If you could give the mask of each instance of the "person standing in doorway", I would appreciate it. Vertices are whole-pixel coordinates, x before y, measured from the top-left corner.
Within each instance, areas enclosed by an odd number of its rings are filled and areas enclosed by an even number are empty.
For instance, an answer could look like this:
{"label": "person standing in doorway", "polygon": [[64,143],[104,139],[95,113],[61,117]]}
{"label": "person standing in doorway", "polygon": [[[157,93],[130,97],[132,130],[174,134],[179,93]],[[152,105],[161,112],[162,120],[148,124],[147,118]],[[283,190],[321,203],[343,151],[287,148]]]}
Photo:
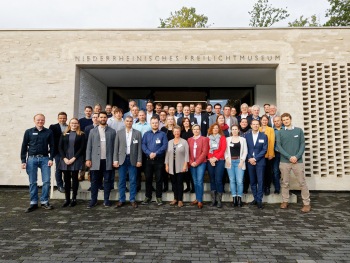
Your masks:
{"label": "person standing in doorway", "polygon": [[30,205],[25,212],[31,212],[38,208],[38,197],[37,174],[38,167],[40,168],[43,182],[42,191],[40,199],[42,208],[49,210],[54,209],[49,203],[50,177],[51,171],[51,166],[53,165],[54,141],[53,133],[51,130],[44,127],[45,121],[45,116],[42,114],[36,114],[34,118],[35,127],[29,129],[25,131],[21,149],[21,168],[26,169],[29,179]]}
{"label": "person standing in doorway", "polygon": [[105,110],[107,114],[108,118],[112,118],[113,117],[112,110],[112,106],[109,104],[107,104],[105,108]]}
{"label": "person standing in doorway", "polygon": [[305,179],[304,170],[304,165],[302,157],[305,149],[305,139],[304,134],[302,129],[292,125],[292,118],[289,113],[285,113],[281,115],[281,116],[285,129],[281,129],[278,133],[277,142],[277,148],[281,155],[279,156],[281,157],[280,168],[282,176],[282,194],[283,202],[280,209],[287,209],[289,200],[289,182],[290,174],[291,170],[292,170],[299,183],[301,190],[301,194],[303,201],[304,206],[300,211],[305,213],[310,212],[311,208],[310,203],[310,195],[308,187]]}
{"label": "person standing in doorway", "polygon": [[116,207],[120,207],[124,205],[126,200],[125,192],[126,188],[126,183],[127,171],[129,172],[130,190],[130,202],[133,208],[137,208],[138,206],[135,197],[137,193],[137,168],[142,166],[142,150],[141,148],[142,136],[141,132],[132,128],[133,124],[132,116],[127,116],[125,120],[125,128],[119,131],[116,136],[114,148],[113,165],[115,168],[119,168],[119,189],[120,197],[119,201],[116,205]]}
{"label": "person standing in doorway", "polygon": [[61,159],[59,151],[59,141],[62,134],[67,128],[67,114],[64,112],[60,112],[58,115],[58,122],[57,124],[53,124],[49,126],[49,129],[53,132],[55,148],[54,146],[54,158],[56,166],[55,169],[55,177],[58,191],[62,193],[66,192],[65,191],[65,187],[64,189],[63,184],[62,172],[60,169],[60,163]]}
{"label": "person standing in doorway", "polygon": [[132,108],[136,105],[135,101],[131,100],[129,103],[129,111],[124,114],[123,118],[124,120],[126,116],[133,116],[132,112]]}
{"label": "person standing in doorway", "polygon": [[213,108],[211,104],[207,104],[206,110],[207,114],[209,117],[210,119],[210,116],[214,114],[213,112]]}
{"label": "person standing in doorway", "polygon": [[91,106],[86,106],[84,111],[85,117],[84,117],[80,119],[79,120],[81,130],[84,131],[86,127],[93,124],[91,117],[93,113],[93,110]]}
{"label": "person standing in doorway", "polygon": [[250,205],[257,205],[259,209],[263,209],[262,201],[264,189],[264,175],[266,163],[265,160],[265,156],[267,152],[268,146],[268,140],[267,136],[259,131],[260,123],[257,119],[253,119],[251,124],[252,132],[246,135],[246,139],[248,148],[248,156],[247,154],[248,162],[248,167],[250,179],[251,188],[254,198]]}
{"label": "person standing in doorway", "polygon": [[179,118],[182,117],[184,117],[183,109],[183,105],[182,103],[178,103],[176,107],[176,111],[175,116]]}
{"label": "person standing in doorway", "polygon": [[94,207],[97,203],[97,198],[99,183],[102,176],[104,179],[104,207],[110,207],[111,205],[109,199],[111,188],[111,181],[113,166],[113,161],[114,145],[116,134],[115,130],[108,127],[107,122],[108,118],[106,112],[99,112],[99,125],[90,132],[86,152],[86,165],[90,168],[91,172],[91,201],[87,207],[88,208]]}
{"label": "person standing in doorway", "polygon": [[192,103],[190,105],[190,113],[194,113],[195,111],[195,105],[196,104]]}
{"label": "person standing in doorway", "polygon": [[[82,168],[82,156],[85,149],[85,137],[84,133],[80,130],[78,118],[72,118],[69,123],[68,127],[63,133],[60,139],[59,144],[59,151],[61,158],[60,168],[63,172],[64,176],[65,187],[65,201],[62,205],[63,208],[68,206],[73,207],[76,205],[76,201],[79,184],[78,177],[79,170],[83,169]],[[71,181],[73,182],[72,189],[73,187],[73,192],[72,199],[70,199],[71,185]]]}
{"label": "person standing in doorway", "polygon": [[163,171],[165,168],[164,159],[165,161],[165,152],[167,148],[168,144],[167,135],[163,132],[158,130],[159,122],[158,118],[154,116],[151,120],[151,124],[152,130],[145,133],[142,142],[142,151],[146,154],[147,158],[145,170],[146,180],[146,197],[142,204],[147,205],[151,202],[152,198],[152,190],[153,172],[155,172],[156,180],[156,200],[158,205],[163,205],[162,196],[162,179]]}
{"label": "person standing in doorway", "polygon": [[246,120],[247,118],[250,114],[248,112],[248,105],[245,103],[244,102],[241,106],[241,113],[240,113],[238,117],[237,115],[237,120],[240,124],[241,119],[245,118]]}

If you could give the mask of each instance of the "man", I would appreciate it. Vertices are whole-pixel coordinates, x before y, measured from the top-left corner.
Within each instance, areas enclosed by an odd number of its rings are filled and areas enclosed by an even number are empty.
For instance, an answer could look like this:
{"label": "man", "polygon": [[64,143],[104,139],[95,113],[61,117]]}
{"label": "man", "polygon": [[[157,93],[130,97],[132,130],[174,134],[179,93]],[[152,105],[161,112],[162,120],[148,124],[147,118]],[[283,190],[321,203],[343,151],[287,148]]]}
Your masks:
{"label": "man", "polygon": [[267,135],[259,132],[260,124],[258,120],[253,119],[251,124],[252,132],[246,135],[246,139],[248,148],[248,153],[247,157],[248,161],[248,169],[250,178],[250,182],[251,188],[254,198],[250,205],[257,205],[259,209],[263,209],[262,202],[264,187],[264,175],[266,163],[265,160],[265,155],[267,151],[268,145],[268,140]]}
{"label": "man", "polygon": [[183,109],[183,105],[182,103],[178,103],[176,107],[177,112],[176,110],[175,116],[179,118],[184,116]]}
{"label": "man", "polygon": [[124,114],[123,118],[125,119],[126,116],[132,116],[132,108],[136,105],[135,101],[130,101],[129,104],[129,111]]}
{"label": "man", "polygon": [[278,116],[277,115],[277,109],[275,105],[270,105],[269,112],[269,119],[268,126],[273,128],[274,126],[274,117]]}
{"label": "man", "polygon": [[119,168],[119,191],[120,197],[119,201],[116,205],[116,207],[120,207],[124,205],[126,197],[125,195],[127,171],[129,172],[130,190],[130,200],[132,207],[137,208],[138,206],[135,197],[137,193],[137,186],[136,182],[137,172],[137,167],[141,167],[142,163],[142,151],[141,147],[142,137],[141,132],[137,131],[132,128],[133,124],[133,120],[131,116],[126,116],[124,123],[125,123],[125,128],[121,130],[117,133],[114,146],[113,165],[115,168]]}
{"label": "man", "polygon": [[269,112],[270,104],[264,104],[264,109],[265,115],[269,116]]}
{"label": "man", "polygon": [[163,108],[163,109],[167,114],[168,116],[169,112],[169,106],[165,105]]}
{"label": "man", "polygon": [[112,106],[109,104],[107,104],[105,108],[105,110],[107,114],[108,118],[112,118],[113,117],[112,110]]}
{"label": "man", "polygon": [[123,113],[122,109],[118,108],[114,110],[114,117],[108,119],[107,124],[110,128],[112,128],[117,132],[125,128],[125,125],[122,118],[123,117]]}
{"label": "man", "polygon": [[209,119],[209,127],[216,122],[217,115],[221,113],[221,105],[220,103],[216,103],[214,106],[214,109],[215,113],[210,116]]}
{"label": "man", "polygon": [[53,133],[51,130],[44,127],[45,121],[45,116],[42,114],[36,114],[34,118],[35,127],[32,128],[25,131],[21,149],[21,168],[26,169],[29,179],[30,204],[25,212],[31,212],[38,208],[38,197],[37,174],[38,167],[41,171],[43,185],[42,188],[42,193],[40,198],[41,202],[41,207],[50,210],[54,208],[48,202],[49,197],[51,166],[53,165],[54,141]]}
{"label": "man", "polygon": [[171,106],[169,108],[169,116],[173,116],[175,120],[174,126],[176,122],[177,124],[178,117],[175,116],[175,107]]}
{"label": "man", "polygon": [[138,120],[138,116],[139,108],[138,106],[134,106],[131,110],[132,117],[133,119],[133,123],[136,123]]}
{"label": "man", "polygon": [[104,179],[104,207],[110,207],[109,197],[111,189],[111,181],[113,166],[113,161],[114,145],[116,134],[115,130],[107,126],[107,122],[108,118],[106,112],[103,111],[99,113],[99,125],[90,131],[86,152],[86,166],[90,167],[91,173],[91,201],[87,207],[88,208],[94,207],[97,203],[97,199],[99,183],[102,176]]}
{"label": "man", "polygon": [[[187,105],[186,104],[183,108],[184,117],[183,115],[183,117],[179,117],[177,121],[177,125],[181,127],[183,119],[186,118],[190,119],[190,107]],[[197,120],[195,118],[193,123],[190,124],[192,125],[197,124]]]}
{"label": "man", "polygon": [[[144,111],[139,111],[138,120],[138,122],[132,125],[132,128],[140,132],[141,132],[141,136],[143,137],[146,132],[152,130],[150,124],[145,121],[146,117],[146,115]],[[147,159],[145,154],[143,154],[142,162],[142,166],[137,168],[137,177],[136,181],[137,185],[137,192],[141,190],[141,173],[146,171],[145,170],[144,168],[146,164],[146,159]],[[163,116],[164,114],[166,112],[163,112]]]}
{"label": "man", "polygon": [[[274,148],[275,156],[272,160],[272,166],[274,181],[273,181],[275,189],[275,194],[279,194],[280,192],[280,171],[279,167],[280,163],[280,154],[277,148],[277,141],[278,131],[282,128],[282,124],[281,119],[279,116],[275,116],[273,120],[274,124],[275,139],[275,143]],[[270,111],[271,109],[271,108],[272,104],[270,107]]]}
{"label": "man", "polygon": [[252,106],[249,106],[248,109],[248,114],[251,115],[252,113]]}
{"label": "man", "polygon": [[156,113],[159,117],[159,115],[162,110],[162,104],[161,103],[157,103],[156,106]]}
{"label": "man", "polygon": [[261,124],[259,115],[260,109],[261,108],[257,105],[253,105],[255,106],[252,106],[252,113],[251,115],[247,117],[248,122],[248,126],[249,124],[250,126],[253,119],[255,120],[258,120],[261,126]]}
{"label": "man", "polygon": [[213,110],[212,105],[211,104],[207,104],[206,110],[207,114],[209,117],[214,114],[212,110]]}
{"label": "man", "polygon": [[231,106],[227,105],[224,106],[223,114],[224,112],[225,122],[229,127],[229,130],[231,130],[231,126],[234,125],[238,125],[238,123],[237,118],[231,116]]}
{"label": "man", "polygon": [[304,172],[304,166],[302,156],[304,152],[305,148],[305,140],[303,130],[300,128],[292,126],[292,118],[289,113],[285,113],[281,115],[281,116],[285,129],[280,130],[277,135],[277,148],[280,153],[280,168],[282,176],[282,194],[283,202],[280,209],[287,209],[288,205],[289,197],[289,185],[290,171],[292,170],[299,183],[301,190],[301,194],[303,201],[304,205],[301,211],[306,213],[310,211],[311,208],[310,203],[310,194],[306,182]]}
{"label": "man", "polygon": [[94,113],[100,113],[102,109],[101,105],[100,104],[96,104],[94,107]]}
{"label": "man", "polygon": [[154,114],[153,108],[154,110],[153,103],[150,101],[148,101],[146,105],[147,110],[146,115],[146,122],[149,123],[150,123],[150,121],[153,116],[155,116],[159,118],[159,114],[158,116],[155,112]]}
{"label": "man", "polygon": [[190,105],[190,113],[194,113],[195,111],[195,105],[196,104],[192,103]]}
{"label": "man", "polygon": [[84,131],[86,127],[93,124],[92,120],[91,119],[91,115],[92,117],[93,110],[91,106],[86,106],[84,111],[85,117],[84,117],[80,119],[79,118],[80,127],[81,131]]}
{"label": "man", "polygon": [[65,194],[65,190],[63,186],[62,172],[59,168],[59,166],[61,158],[58,149],[59,145],[59,141],[62,134],[67,128],[68,126],[66,122],[67,122],[67,115],[65,112],[61,112],[59,113],[58,114],[58,122],[59,123],[50,125],[49,128],[53,133],[54,139],[54,152],[53,154],[56,166],[55,169],[55,177],[58,191]]}
{"label": "man", "polygon": [[163,132],[158,130],[159,121],[157,117],[153,116],[151,120],[151,124],[152,130],[145,133],[142,142],[142,150],[146,155],[147,159],[145,167],[146,183],[146,198],[142,204],[147,205],[151,202],[152,196],[152,190],[153,172],[155,172],[156,180],[156,200],[158,205],[162,205],[162,187],[163,171],[165,168],[165,151],[167,150],[168,142],[166,134]]}
{"label": "man", "polygon": [[190,119],[191,123],[197,123],[201,128],[201,135],[203,136],[207,136],[207,132],[209,128],[209,124],[208,116],[206,113],[202,113],[202,105],[201,103],[197,103],[197,104],[195,107],[195,111],[194,115],[192,112],[190,115]]}
{"label": "man", "polygon": [[166,119],[167,117],[167,113],[163,110],[162,110],[159,115],[160,118],[159,123],[159,130],[161,130],[161,128],[165,126]]}
{"label": "man", "polygon": [[241,112],[237,118],[237,121],[240,122],[243,118],[247,119],[247,118],[250,114],[248,112],[248,105],[245,103],[244,102],[241,106]]}
{"label": "man", "polygon": [[232,107],[231,110],[231,115],[232,117],[236,117],[237,113],[237,111],[235,107]]}

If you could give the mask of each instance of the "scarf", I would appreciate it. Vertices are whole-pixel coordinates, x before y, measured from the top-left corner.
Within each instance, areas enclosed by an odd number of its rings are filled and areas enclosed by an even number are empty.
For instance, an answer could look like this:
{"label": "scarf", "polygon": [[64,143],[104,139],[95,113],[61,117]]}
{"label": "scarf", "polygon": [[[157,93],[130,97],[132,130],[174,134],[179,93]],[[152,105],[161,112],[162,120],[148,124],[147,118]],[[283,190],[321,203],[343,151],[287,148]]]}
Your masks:
{"label": "scarf", "polygon": [[222,127],[220,124],[221,129],[224,131],[224,130],[228,130],[229,128],[230,127],[226,124],[225,123]]}
{"label": "scarf", "polygon": [[240,125],[240,130],[241,132],[246,133],[250,128],[249,124],[247,127],[243,129]]}
{"label": "scarf", "polygon": [[[215,149],[216,151],[219,147],[219,144],[221,136],[220,134],[215,135],[217,136],[210,135],[209,138],[209,144],[210,148],[209,153],[211,153],[212,154]],[[216,144],[215,148],[213,145],[215,145]]]}

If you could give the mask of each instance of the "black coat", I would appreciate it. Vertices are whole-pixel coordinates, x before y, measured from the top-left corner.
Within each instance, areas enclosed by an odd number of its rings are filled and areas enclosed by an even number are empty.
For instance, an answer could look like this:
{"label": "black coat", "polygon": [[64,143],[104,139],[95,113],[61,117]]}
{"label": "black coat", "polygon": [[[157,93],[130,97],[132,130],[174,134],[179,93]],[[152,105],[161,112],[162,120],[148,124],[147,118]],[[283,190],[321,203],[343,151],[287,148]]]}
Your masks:
{"label": "black coat", "polygon": [[[85,140],[85,134],[83,133],[80,135],[76,135],[74,146],[74,156],[77,160],[80,156],[81,157],[85,150],[86,145]],[[59,151],[61,159],[63,160],[67,155],[69,140],[69,135],[65,135],[65,137],[62,133],[62,135],[59,142]]]}
{"label": "black coat", "polygon": [[[207,113],[201,113],[201,125],[200,123],[201,129],[201,136],[202,136],[206,137],[208,132],[209,126],[209,117]],[[193,123],[197,123],[197,119],[194,117],[194,113],[191,113],[190,116],[191,125]]]}
{"label": "black coat", "polygon": [[49,126],[49,129],[53,132],[54,142],[54,150],[53,157],[57,155],[59,152],[58,147],[59,149],[59,141],[62,134],[61,128],[59,123],[55,124],[53,124]]}
{"label": "black coat", "polygon": [[85,140],[86,144],[87,144],[89,136],[91,130],[95,128],[96,127],[92,124],[93,125],[89,125],[85,128],[84,132],[85,136]]}

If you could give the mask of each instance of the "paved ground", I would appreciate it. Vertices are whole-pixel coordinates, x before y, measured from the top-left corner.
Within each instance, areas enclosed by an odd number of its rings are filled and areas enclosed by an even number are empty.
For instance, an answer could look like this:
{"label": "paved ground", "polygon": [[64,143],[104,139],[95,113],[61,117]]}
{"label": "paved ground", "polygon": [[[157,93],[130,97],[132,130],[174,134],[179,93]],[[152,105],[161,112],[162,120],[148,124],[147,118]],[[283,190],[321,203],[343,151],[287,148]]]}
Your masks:
{"label": "paved ground", "polygon": [[128,205],[119,209],[105,208],[100,204],[92,210],[86,209],[88,201],[80,201],[75,208],[60,208],[62,200],[52,200],[51,204],[56,207],[52,212],[41,209],[28,214],[23,212],[28,205],[29,195],[27,189],[0,188],[0,262],[65,262],[69,261],[88,262],[235,262],[297,262],[301,263],[322,262],[350,262],[350,193],[312,193],[312,212],[305,214],[300,213],[301,203],[291,205],[288,210],[280,210],[278,204],[267,204],[263,211],[247,205],[242,208],[233,208],[227,203],[222,209],[210,208],[206,203],[203,211],[186,204],[184,208],[172,207],[167,204],[159,207],[154,203],[148,206],[140,206],[137,210]]}

